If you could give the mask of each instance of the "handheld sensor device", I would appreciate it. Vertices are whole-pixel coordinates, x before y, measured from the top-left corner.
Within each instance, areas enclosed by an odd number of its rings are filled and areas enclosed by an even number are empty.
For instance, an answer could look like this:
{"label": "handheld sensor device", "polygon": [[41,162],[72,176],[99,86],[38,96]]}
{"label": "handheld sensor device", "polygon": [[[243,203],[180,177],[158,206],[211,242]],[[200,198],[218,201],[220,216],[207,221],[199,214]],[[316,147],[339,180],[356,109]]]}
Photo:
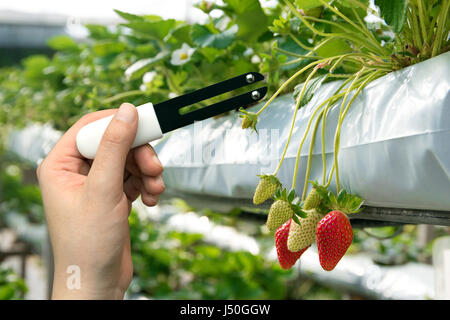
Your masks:
{"label": "handheld sensor device", "polygon": [[[267,87],[262,87],[217,103],[184,114],[180,114],[180,109],[185,107],[219,95],[254,83],[259,81],[264,80],[264,76],[256,72],[250,72],[200,89],[154,105],[150,102],[136,107],[138,112],[138,126],[136,136],[132,148],[145,144],[158,139],[162,137],[164,133],[192,124],[195,121],[200,121],[231,110],[247,106],[262,99],[267,92]],[[103,135],[113,116],[109,116],[95,121],[84,126],[78,133],[76,139],[77,147],[79,151],[85,158],[94,159],[99,145]]]}

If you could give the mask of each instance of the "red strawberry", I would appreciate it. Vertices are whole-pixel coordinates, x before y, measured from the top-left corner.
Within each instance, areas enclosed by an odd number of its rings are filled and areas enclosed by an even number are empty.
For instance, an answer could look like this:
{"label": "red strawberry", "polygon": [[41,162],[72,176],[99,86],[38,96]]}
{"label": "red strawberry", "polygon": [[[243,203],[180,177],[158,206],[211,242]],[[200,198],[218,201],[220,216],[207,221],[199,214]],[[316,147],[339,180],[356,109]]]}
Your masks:
{"label": "red strawberry", "polygon": [[320,263],[323,269],[327,271],[332,271],[343,256],[344,256],[353,239],[353,233],[351,225],[347,215],[340,211],[335,210],[330,212],[321,219],[318,224],[316,229],[317,245]]}
{"label": "red strawberry", "polygon": [[290,269],[296,262],[300,257],[309,247],[309,246],[297,252],[292,252],[288,250],[287,246],[287,242],[290,226],[292,219],[289,219],[288,221],[278,228],[275,234],[275,241],[278,259],[281,267],[286,270]]}

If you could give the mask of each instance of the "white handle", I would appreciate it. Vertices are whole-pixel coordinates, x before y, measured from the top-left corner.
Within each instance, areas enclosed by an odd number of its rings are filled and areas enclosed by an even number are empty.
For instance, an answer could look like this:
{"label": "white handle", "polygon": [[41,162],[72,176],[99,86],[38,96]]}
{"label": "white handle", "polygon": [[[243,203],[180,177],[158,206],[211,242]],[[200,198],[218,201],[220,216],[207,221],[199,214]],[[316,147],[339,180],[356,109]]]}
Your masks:
{"label": "white handle", "polygon": [[[95,121],[84,126],[78,133],[76,139],[76,143],[79,151],[85,158],[94,159],[97,150],[103,135],[113,116],[109,116]],[[157,118],[152,103],[147,103],[137,107],[138,115],[139,115],[137,132],[132,148],[151,142],[162,137],[162,132]]]}

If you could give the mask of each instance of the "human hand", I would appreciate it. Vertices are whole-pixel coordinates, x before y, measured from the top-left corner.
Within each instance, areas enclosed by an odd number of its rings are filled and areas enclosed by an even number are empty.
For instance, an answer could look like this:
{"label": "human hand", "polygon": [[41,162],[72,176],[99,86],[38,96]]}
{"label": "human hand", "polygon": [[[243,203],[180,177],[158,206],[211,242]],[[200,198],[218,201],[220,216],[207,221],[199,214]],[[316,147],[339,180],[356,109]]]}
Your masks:
{"label": "human hand", "polygon": [[[37,170],[51,242],[53,249],[55,266],[52,299],[121,299],[130,283],[133,271],[131,256],[128,218],[133,201],[140,195],[145,205],[154,206],[164,189],[164,184],[161,176],[163,168],[154,151],[150,145],[144,145],[130,150],[137,131],[138,115],[136,108],[130,104],[124,103],[120,108],[96,112],[86,115],[71,127],[57,143]],[[116,113],[105,132],[93,161],[84,159],[76,148],[76,135],[85,124]],[[80,273],[79,289],[70,288],[67,284],[69,266],[75,266]]]}

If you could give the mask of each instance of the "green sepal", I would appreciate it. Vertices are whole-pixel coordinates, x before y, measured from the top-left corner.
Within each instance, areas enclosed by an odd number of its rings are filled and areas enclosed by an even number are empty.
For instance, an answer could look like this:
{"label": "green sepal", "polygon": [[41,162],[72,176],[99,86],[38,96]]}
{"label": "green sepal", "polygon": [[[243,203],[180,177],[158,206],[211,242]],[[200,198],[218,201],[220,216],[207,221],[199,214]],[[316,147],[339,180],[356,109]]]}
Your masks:
{"label": "green sepal", "polygon": [[273,175],[260,174],[262,175],[257,175],[260,179],[269,178],[271,183],[280,186],[282,185],[278,178],[272,174]]}
{"label": "green sepal", "polygon": [[287,200],[288,199],[287,194],[287,190],[288,189],[284,188],[281,193],[281,196],[282,198]]}
{"label": "green sepal", "polygon": [[287,197],[288,201],[291,203],[292,203],[296,196],[295,191],[293,188],[289,193]]}
{"label": "green sepal", "polygon": [[345,190],[341,190],[337,198],[335,208],[344,212],[348,214],[360,212],[362,209],[361,207],[364,202],[361,198],[355,195],[350,194]]}
{"label": "green sepal", "polygon": [[290,190],[288,194],[288,190],[286,188],[282,188],[280,183],[279,185],[280,187],[274,195],[274,200],[283,200],[287,201],[292,204],[294,200],[296,197],[295,190]]}
{"label": "green sepal", "polygon": [[338,203],[338,201],[335,195],[335,194],[330,191],[328,195],[329,200],[332,206],[333,206],[333,205]]}
{"label": "green sepal", "polygon": [[273,197],[274,201],[280,200],[287,201],[292,209],[296,215],[304,219],[307,215],[302,209],[301,205],[294,203],[294,201],[296,198],[296,194],[294,189],[290,189],[289,194],[286,188],[282,188],[280,187],[275,193]]}
{"label": "green sepal", "polygon": [[345,189],[341,190],[337,196],[332,192],[325,187],[317,183],[317,181],[309,181],[313,186],[322,199],[321,203],[316,210],[322,213],[326,213],[332,210],[339,210],[347,214],[356,213],[362,210],[361,206],[363,205],[364,201],[359,197],[355,195],[350,194]]}
{"label": "green sepal", "polygon": [[302,210],[301,206],[293,204],[291,204],[291,208],[293,209],[295,215],[296,215],[302,218],[306,218],[308,216],[306,212]]}
{"label": "green sepal", "polygon": [[258,133],[256,127],[258,120],[258,116],[256,113],[247,111],[242,107],[238,110],[243,114],[238,115],[243,119],[242,122],[242,126],[241,124],[242,129],[245,129],[250,128],[257,133]]}
{"label": "green sepal", "polygon": [[281,188],[278,188],[274,194],[272,198],[275,200],[277,200],[281,198]]}
{"label": "green sepal", "polygon": [[331,192],[324,186],[320,185],[317,181],[310,181],[310,182],[312,185],[314,187],[321,198],[322,199],[321,203],[326,206],[331,204],[330,195]]}
{"label": "green sepal", "polygon": [[295,213],[292,217],[292,220],[299,225],[301,224],[296,214]]}

